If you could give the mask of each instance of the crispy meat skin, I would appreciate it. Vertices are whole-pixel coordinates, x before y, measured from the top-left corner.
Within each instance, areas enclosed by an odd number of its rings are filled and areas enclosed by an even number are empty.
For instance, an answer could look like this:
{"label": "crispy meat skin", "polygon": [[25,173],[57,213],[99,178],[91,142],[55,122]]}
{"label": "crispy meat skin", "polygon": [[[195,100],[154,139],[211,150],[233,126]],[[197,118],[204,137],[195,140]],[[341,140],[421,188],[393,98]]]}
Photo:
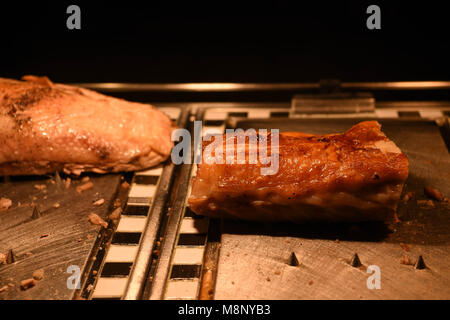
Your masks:
{"label": "crispy meat skin", "polygon": [[62,170],[77,174],[87,170],[99,173],[138,170],[155,165],[168,158],[172,147],[171,133],[174,128],[172,121],[163,113],[150,105],[135,103],[103,95],[93,91],[77,87],[53,83],[46,77],[25,76],[22,81],[0,78],[0,175],[18,175],[41,174]]}
{"label": "crispy meat skin", "polygon": [[[379,123],[375,121],[360,122],[343,134],[312,135],[295,132],[279,133],[279,171],[274,175],[260,175],[261,164],[199,164],[196,176],[193,181],[189,205],[196,214],[218,217],[263,221],[291,221],[295,222],[314,221],[361,221],[389,219],[395,211],[408,173],[408,160],[398,147],[381,132]],[[203,150],[209,144],[204,142]],[[246,151],[248,157],[248,147]]]}

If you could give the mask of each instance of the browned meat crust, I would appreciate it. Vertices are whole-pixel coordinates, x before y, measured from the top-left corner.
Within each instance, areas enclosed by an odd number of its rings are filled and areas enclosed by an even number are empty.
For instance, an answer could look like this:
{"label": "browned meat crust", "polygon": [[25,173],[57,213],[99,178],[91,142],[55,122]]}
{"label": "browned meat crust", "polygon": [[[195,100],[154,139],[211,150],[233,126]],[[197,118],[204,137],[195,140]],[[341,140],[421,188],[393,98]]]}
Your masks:
{"label": "browned meat crust", "polygon": [[[295,132],[280,133],[279,142],[279,171],[274,175],[260,175],[261,164],[199,164],[196,176],[193,180],[192,190],[188,205],[196,214],[219,217],[266,221],[291,221],[298,222],[316,220],[345,221],[385,220],[394,214],[405,181],[408,175],[408,160],[398,147],[381,132],[379,123],[374,121],[360,122],[343,134],[311,135]],[[208,145],[204,143],[203,150]],[[246,154],[248,158],[248,148]]]}
{"label": "browned meat crust", "polygon": [[16,175],[43,174],[60,170],[77,174],[86,171],[102,173],[143,169],[155,165],[168,158],[172,147],[171,134],[175,124],[163,113],[150,105],[131,102],[103,95],[87,89],[53,83],[46,77],[25,76],[22,81],[0,78],[0,175]]}

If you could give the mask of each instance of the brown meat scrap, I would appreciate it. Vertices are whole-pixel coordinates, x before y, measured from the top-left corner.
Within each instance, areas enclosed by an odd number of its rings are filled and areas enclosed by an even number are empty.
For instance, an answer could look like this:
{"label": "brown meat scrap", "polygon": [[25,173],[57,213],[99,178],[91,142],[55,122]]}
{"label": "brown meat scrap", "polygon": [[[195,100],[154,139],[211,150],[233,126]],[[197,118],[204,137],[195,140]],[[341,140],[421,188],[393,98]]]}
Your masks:
{"label": "brown meat scrap", "polygon": [[20,286],[21,290],[26,290],[35,286],[36,284],[36,280],[32,278],[30,278],[21,281]]}
{"label": "brown meat scrap", "polygon": [[414,192],[407,192],[404,194],[403,201],[405,203],[406,203],[414,196]]}
{"label": "brown meat scrap", "polygon": [[408,252],[410,251],[412,246],[404,243],[400,243],[401,248],[406,251]]}
{"label": "brown meat scrap", "polygon": [[[405,154],[381,132],[381,125],[376,120],[358,123],[343,134],[315,135],[296,132],[280,132],[279,137],[279,162],[278,171],[271,175],[261,175],[261,167],[267,167],[259,162],[255,164],[236,164],[237,152],[234,153],[235,160],[233,164],[218,164],[205,161],[198,165],[197,175],[193,178],[192,191],[189,201],[190,209],[197,214],[214,217],[263,221],[290,221],[295,222],[314,221],[364,221],[373,220],[384,221],[391,219],[397,207],[409,169],[409,163]],[[271,135],[264,136],[258,133],[258,139],[267,139],[267,149],[264,153],[269,154]],[[249,159],[253,152],[262,152],[245,147],[245,159]],[[234,150],[244,149],[236,143],[234,138]],[[223,136],[223,146],[226,151],[227,137]],[[204,142],[203,151],[214,139],[210,142]]]}
{"label": "brown meat scrap", "polygon": [[93,205],[96,206],[100,206],[104,204],[105,200],[102,198],[98,200],[93,202]]}
{"label": "brown meat scrap", "polygon": [[121,215],[121,211],[122,211],[120,207],[117,208],[107,217],[112,220],[117,220],[119,219]]}
{"label": "brown meat scrap", "polygon": [[100,225],[106,228],[108,227],[108,223],[104,221],[101,217],[94,213],[90,213],[92,214],[89,214],[88,218],[91,223],[95,225]]}
{"label": "brown meat scrap", "polygon": [[83,193],[82,192],[93,188],[94,186],[95,185],[91,182],[88,182],[84,184],[76,187],[76,191],[79,193]]}
{"label": "brown meat scrap", "polygon": [[403,255],[400,260],[400,263],[406,265],[411,265],[413,264],[409,256],[407,255]]}
{"label": "brown meat scrap", "polygon": [[37,269],[39,270],[35,270],[32,276],[34,278],[32,279],[38,280],[42,280],[44,277],[44,270],[42,269]]}
{"label": "brown meat scrap", "polygon": [[434,204],[433,200],[417,200],[417,205],[422,208],[427,209],[435,208],[435,204]]}
{"label": "brown meat scrap", "polygon": [[2,198],[4,197],[0,198],[0,211],[7,211],[12,204],[12,200],[7,198]]}
{"label": "brown meat scrap", "polygon": [[440,191],[436,189],[429,186],[425,186],[427,187],[424,187],[424,191],[425,195],[431,198],[436,200],[441,201],[445,198],[444,197]]}
{"label": "brown meat scrap", "polygon": [[113,206],[114,208],[121,207],[121,200],[118,198],[116,198],[113,203]]}
{"label": "brown meat scrap", "polygon": [[53,83],[47,77],[24,76],[22,81],[0,78],[0,175],[40,175],[62,171],[79,175],[83,172],[95,172],[100,173],[139,170],[157,165],[169,157],[173,145],[171,134],[175,126],[168,116],[151,105],[126,101],[121,99],[111,97],[79,87]]}
{"label": "brown meat scrap", "polygon": [[65,181],[65,188],[68,189],[70,188],[71,183],[71,179],[68,177]]}

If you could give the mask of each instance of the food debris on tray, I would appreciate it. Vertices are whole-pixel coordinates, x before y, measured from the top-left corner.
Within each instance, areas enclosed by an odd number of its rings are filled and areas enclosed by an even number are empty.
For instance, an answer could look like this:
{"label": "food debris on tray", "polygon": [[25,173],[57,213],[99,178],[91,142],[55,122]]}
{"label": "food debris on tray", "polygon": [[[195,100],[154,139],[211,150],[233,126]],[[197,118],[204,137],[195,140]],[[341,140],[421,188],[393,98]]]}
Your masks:
{"label": "food debris on tray", "polygon": [[7,211],[12,205],[12,200],[7,198],[2,198],[4,197],[0,198],[0,211]]}
{"label": "food debris on tray", "polygon": [[36,280],[32,278],[30,278],[21,281],[20,286],[21,290],[27,290],[35,286],[36,286]]}
{"label": "food debris on tray", "polygon": [[105,200],[102,198],[98,200],[93,202],[93,205],[96,206],[100,206],[104,204]]}
{"label": "food debris on tray", "polygon": [[100,225],[106,228],[108,227],[108,223],[101,218],[101,217],[94,213],[90,213],[88,217],[90,223],[96,225]]}
{"label": "food debris on tray", "polygon": [[34,278],[32,279],[38,280],[42,280],[44,277],[44,271],[43,269],[39,269],[35,271],[34,270],[32,277]]}
{"label": "food debris on tray", "polygon": [[424,191],[425,195],[429,197],[438,201],[442,201],[444,198],[444,197],[440,191],[435,188],[429,187],[431,186],[426,186],[425,188],[424,186]]}
{"label": "food debris on tray", "polygon": [[81,193],[85,191],[93,188],[94,186],[95,185],[91,182],[88,182],[84,184],[76,187],[76,191],[79,193]]}
{"label": "food debris on tray", "polygon": [[400,264],[409,265],[413,265],[413,263],[408,255],[403,255],[400,260]]}

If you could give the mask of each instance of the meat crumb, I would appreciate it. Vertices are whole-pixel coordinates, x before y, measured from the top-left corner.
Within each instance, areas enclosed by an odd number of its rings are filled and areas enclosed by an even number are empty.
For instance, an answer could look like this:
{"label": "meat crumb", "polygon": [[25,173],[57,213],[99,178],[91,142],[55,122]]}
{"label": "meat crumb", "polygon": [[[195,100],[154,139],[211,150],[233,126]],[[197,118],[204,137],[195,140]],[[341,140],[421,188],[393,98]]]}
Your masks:
{"label": "meat crumb", "polygon": [[42,280],[44,277],[44,271],[43,269],[39,269],[35,271],[34,270],[33,276],[32,274],[33,279],[38,280]]}
{"label": "meat crumb", "polygon": [[429,186],[425,186],[427,187],[424,187],[424,194],[429,197],[436,200],[440,201],[444,199],[444,197],[440,191],[436,189]]}
{"label": "meat crumb", "polygon": [[119,207],[120,208],[116,208],[108,217],[109,219],[114,220],[118,220],[120,218],[121,214],[121,208]]}
{"label": "meat crumb", "polygon": [[93,203],[94,206],[100,206],[104,204],[105,200],[103,198],[98,200]]}
{"label": "meat crumb", "polygon": [[335,243],[339,244],[341,242],[339,241],[341,240],[337,239],[336,238]]}
{"label": "meat crumb", "polygon": [[77,187],[76,190],[78,193],[82,193],[82,192],[90,189],[94,186],[92,182],[88,182],[84,184]]}
{"label": "meat crumb", "polygon": [[274,272],[275,275],[280,275],[281,273],[281,272],[277,270],[277,271]]}
{"label": "meat crumb", "polygon": [[94,286],[91,284],[90,284],[86,287],[86,291],[89,292],[93,290]]}
{"label": "meat crumb", "polygon": [[406,251],[409,252],[411,248],[411,246],[403,243],[400,243],[401,248]]}
{"label": "meat crumb", "polygon": [[414,196],[414,192],[409,192],[405,193],[405,194],[403,198],[403,202],[406,203]]}
{"label": "meat crumb", "polygon": [[69,189],[69,188],[71,184],[71,179],[68,177],[65,181],[65,188],[68,189]]}
{"label": "meat crumb", "polygon": [[34,185],[34,188],[38,190],[42,190],[46,189],[47,186],[43,184],[38,184]]}
{"label": "meat crumb", "polygon": [[417,200],[417,205],[423,208],[427,209],[434,208],[435,206],[434,202],[432,201],[434,200]]}
{"label": "meat crumb", "polygon": [[80,169],[72,169],[71,172],[73,175],[80,176],[83,171]]}
{"label": "meat crumb", "polygon": [[12,201],[10,199],[6,198],[2,198],[4,197],[0,198],[0,211],[7,211],[12,204]]}
{"label": "meat crumb", "polygon": [[82,183],[85,183],[89,181],[90,179],[87,175],[85,178],[84,176],[81,180]]}
{"label": "meat crumb", "polygon": [[113,205],[116,209],[116,207],[121,207],[121,200],[118,198],[117,197],[114,201]]}
{"label": "meat crumb", "polygon": [[412,265],[413,264],[411,260],[408,255],[403,255],[400,260],[400,264],[408,265]]}
{"label": "meat crumb", "polygon": [[104,221],[101,217],[94,213],[90,213],[92,214],[89,214],[88,218],[90,222],[91,223],[95,225],[100,225],[104,227],[105,228],[109,227],[108,226],[107,222]]}
{"label": "meat crumb", "polygon": [[21,290],[26,290],[35,286],[36,284],[36,280],[32,278],[29,279],[23,280],[22,279],[20,286]]}
{"label": "meat crumb", "polygon": [[58,203],[54,203],[53,206],[55,208],[59,208],[60,206],[60,204]]}
{"label": "meat crumb", "polygon": [[79,293],[76,293],[74,297],[74,300],[87,300],[85,298],[81,297]]}
{"label": "meat crumb", "polygon": [[121,184],[121,187],[124,189],[128,189],[130,185],[130,184],[125,181]]}

